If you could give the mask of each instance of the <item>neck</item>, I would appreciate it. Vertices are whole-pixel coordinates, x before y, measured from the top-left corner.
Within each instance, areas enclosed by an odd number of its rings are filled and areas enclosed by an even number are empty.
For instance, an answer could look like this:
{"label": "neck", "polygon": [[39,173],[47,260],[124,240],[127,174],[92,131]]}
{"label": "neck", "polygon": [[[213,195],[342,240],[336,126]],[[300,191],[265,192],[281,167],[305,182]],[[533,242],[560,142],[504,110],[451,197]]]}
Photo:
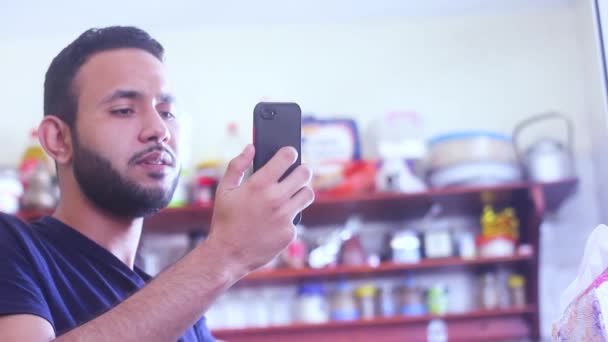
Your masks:
{"label": "neck", "polygon": [[127,219],[114,216],[103,211],[97,207],[90,201],[79,191],[64,191],[68,189],[62,189],[61,199],[53,216],[59,220],[70,226],[109,251],[130,268],[133,269],[135,257],[141,234],[143,218],[131,219]]}

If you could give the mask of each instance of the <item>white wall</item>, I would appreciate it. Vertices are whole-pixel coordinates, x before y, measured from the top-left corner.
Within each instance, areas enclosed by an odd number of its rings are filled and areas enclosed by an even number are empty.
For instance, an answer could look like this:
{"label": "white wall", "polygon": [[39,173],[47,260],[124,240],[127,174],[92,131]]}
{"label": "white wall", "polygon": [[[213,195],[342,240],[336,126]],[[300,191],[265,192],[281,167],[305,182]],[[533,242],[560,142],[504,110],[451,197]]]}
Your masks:
{"label": "white wall", "polygon": [[[185,110],[192,115],[193,128],[197,137],[192,143],[195,159],[213,157],[227,120],[238,120],[249,138],[252,107],[261,97],[299,101],[304,110],[330,115],[355,116],[364,129],[374,116],[389,110],[416,110],[425,116],[428,135],[459,129],[483,128],[509,132],[515,123],[528,115],[550,109],[562,111],[573,118],[578,130],[577,142],[579,150],[587,150],[590,144],[585,131],[588,123],[584,111],[582,62],[577,43],[575,14],[570,8],[512,11],[506,14],[429,17],[316,25],[244,26],[233,28],[209,28],[185,31],[152,31],[168,49],[167,57]],[[0,74],[5,81],[0,84],[0,92],[5,100],[5,117],[10,118],[0,129],[0,146],[12,146],[0,155],[0,163],[17,163],[28,129],[40,119],[43,74],[51,58],[79,32],[40,39],[8,40],[2,42]]]}
{"label": "white wall", "polygon": [[[608,221],[608,183],[602,181],[608,171],[608,112],[607,103],[608,95],[606,91],[604,67],[602,63],[602,54],[600,42],[599,24],[596,18],[597,13],[594,4],[595,0],[579,0],[577,7],[581,47],[581,52],[586,63],[584,63],[585,109],[590,119],[591,148],[598,185],[595,190],[601,205],[601,214],[604,221]],[[604,35],[604,44],[608,44],[608,8],[608,4],[600,1]]]}
{"label": "white wall", "polygon": [[608,184],[603,181],[608,170],[608,137],[606,109],[606,97],[604,86],[593,0],[579,0],[576,5],[578,49],[582,57],[584,104],[583,113],[588,117],[589,125],[584,133],[588,134],[591,143],[589,151],[579,154],[578,165],[579,177],[581,181],[578,194],[569,200],[558,215],[547,218],[542,225],[541,234],[541,269],[540,274],[542,331],[547,337],[551,330],[551,325],[561,316],[559,298],[565,289],[574,279],[580,266],[586,240],[592,230],[600,223],[606,223],[608,218]]}

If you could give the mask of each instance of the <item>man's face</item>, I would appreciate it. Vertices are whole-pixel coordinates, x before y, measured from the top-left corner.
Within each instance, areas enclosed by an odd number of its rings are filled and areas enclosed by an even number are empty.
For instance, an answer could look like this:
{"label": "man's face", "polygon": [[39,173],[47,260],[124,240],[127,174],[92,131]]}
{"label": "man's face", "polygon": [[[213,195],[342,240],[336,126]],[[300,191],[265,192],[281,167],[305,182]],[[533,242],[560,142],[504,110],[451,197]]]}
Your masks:
{"label": "man's face", "polygon": [[84,194],[96,205],[112,214],[126,218],[136,218],[155,212],[168,204],[175,189],[180,169],[177,144],[178,124],[171,96],[166,84],[163,64],[150,53],[137,49],[117,49],[94,54],[81,68],[74,79],[74,88],[78,97],[77,117],[75,129],[72,133],[74,147],[73,162],[74,175]]}

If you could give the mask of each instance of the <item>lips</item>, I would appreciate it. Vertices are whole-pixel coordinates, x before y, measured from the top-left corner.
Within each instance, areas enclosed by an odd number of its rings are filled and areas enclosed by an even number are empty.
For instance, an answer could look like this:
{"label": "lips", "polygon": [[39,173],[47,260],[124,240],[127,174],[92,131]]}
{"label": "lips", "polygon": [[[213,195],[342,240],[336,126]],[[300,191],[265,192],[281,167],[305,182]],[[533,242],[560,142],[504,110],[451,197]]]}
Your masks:
{"label": "lips", "polygon": [[143,156],[136,161],[137,164],[142,165],[151,165],[170,166],[170,167],[174,166],[174,159],[171,154],[164,151],[154,151],[149,153],[148,153]]}

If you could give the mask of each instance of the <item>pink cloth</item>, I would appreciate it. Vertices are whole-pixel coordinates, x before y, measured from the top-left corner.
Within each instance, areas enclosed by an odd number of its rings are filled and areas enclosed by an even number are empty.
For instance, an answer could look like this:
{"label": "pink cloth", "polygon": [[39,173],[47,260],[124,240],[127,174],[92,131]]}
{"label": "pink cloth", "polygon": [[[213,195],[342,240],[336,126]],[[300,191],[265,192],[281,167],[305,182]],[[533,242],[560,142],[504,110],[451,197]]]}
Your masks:
{"label": "pink cloth", "polygon": [[561,342],[563,341],[608,342],[608,332],[606,328],[608,315],[608,272],[607,270],[593,281],[591,285],[572,302],[566,309],[560,320],[553,326],[553,340]]}

